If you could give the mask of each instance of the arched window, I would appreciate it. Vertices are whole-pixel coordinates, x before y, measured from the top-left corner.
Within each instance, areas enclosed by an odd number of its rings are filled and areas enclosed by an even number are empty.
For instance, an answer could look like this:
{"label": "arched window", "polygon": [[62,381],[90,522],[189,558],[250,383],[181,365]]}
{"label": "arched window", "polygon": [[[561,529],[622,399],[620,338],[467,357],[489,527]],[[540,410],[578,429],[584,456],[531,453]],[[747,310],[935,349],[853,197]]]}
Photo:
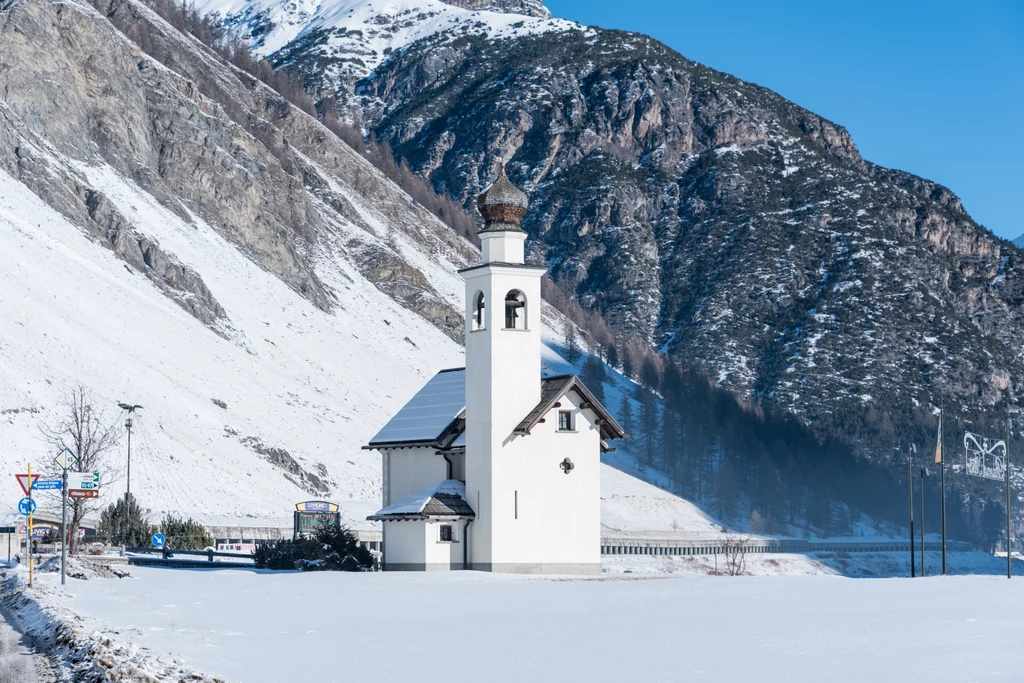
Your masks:
{"label": "arched window", "polygon": [[485,329],[485,297],[483,292],[478,292],[474,300],[472,318],[472,330],[481,330]]}
{"label": "arched window", "polygon": [[524,294],[518,290],[510,290],[505,297],[505,329],[526,329],[526,299]]}

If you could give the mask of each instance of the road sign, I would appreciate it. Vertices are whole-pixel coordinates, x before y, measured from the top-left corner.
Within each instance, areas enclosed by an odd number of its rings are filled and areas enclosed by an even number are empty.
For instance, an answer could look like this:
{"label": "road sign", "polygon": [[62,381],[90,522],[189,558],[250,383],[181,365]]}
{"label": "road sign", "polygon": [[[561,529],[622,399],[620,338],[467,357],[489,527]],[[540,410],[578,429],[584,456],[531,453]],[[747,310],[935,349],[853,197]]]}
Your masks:
{"label": "road sign", "polygon": [[97,498],[99,497],[99,493],[98,489],[90,489],[86,490],[80,489],[68,489],[68,497],[71,499],[80,499]]}
{"label": "road sign", "polygon": [[157,533],[152,536],[152,543],[155,548],[162,548],[165,543],[165,537],[162,533]]}
{"label": "road sign", "polygon": [[21,515],[28,515],[35,512],[37,507],[36,502],[30,498],[26,497],[19,500],[18,509]]}
{"label": "road sign", "polygon": [[[30,488],[29,487],[29,474],[16,474],[15,476],[18,482],[26,496],[29,495]],[[39,479],[39,474],[36,474],[31,476],[33,482]]]}
{"label": "road sign", "polygon": [[0,526],[0,534],[11,534],[16,533],[17,529],[13,526]]}
{"label": "road sign", "polygon": [[84,473],[74,472],[68,474],[68,489],[98,490],[100,487],[100,473],[96,472],[90,472]]}
{"label": "road sign", "polygon": [[67,448],[62,449],[54,459],[58,466],[64,469],[70,469],[77,462],[77,458],[73,452]]}
{"label": "road sign", "polygon": [[62,487],[62,481],[59,479],[54,479],[50,480],[36,480],[33,484],[33,491],[48,490],[60,490]]}

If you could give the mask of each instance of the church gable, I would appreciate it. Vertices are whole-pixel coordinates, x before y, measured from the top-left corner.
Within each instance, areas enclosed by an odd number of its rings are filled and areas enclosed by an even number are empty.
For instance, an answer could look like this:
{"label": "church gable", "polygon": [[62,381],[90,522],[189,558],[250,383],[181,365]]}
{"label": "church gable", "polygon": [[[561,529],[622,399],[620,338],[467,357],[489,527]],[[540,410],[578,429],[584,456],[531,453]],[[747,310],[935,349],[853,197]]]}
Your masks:
{"label": "church gable", "polygon": [[[532,429],[557,408],[559,403],[570,391],[581,397],[579,407],[584,410],[591,410],[596,416],[594,422],[600,427],[602,441],[609,439],[622,438],[626,436],[625,432],[604,407],[575,375],[564,375],[542,379],[541,399],[537,405],[520,423],[515,430],[515,434],[522,436],[529,435]],[[569,431],[573,431],[573,424],[561,426]],[[564,416],[558,414],[556,419],[565,420]]]}

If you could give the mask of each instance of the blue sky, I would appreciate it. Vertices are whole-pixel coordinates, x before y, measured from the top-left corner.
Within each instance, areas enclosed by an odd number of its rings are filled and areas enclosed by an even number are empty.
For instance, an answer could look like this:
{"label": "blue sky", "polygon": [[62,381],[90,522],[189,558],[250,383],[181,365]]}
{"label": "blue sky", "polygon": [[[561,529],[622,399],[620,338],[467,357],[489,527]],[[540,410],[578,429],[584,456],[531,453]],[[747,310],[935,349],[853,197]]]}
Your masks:
{"label": "blue sky", "polygon": [[1024,0],[997,2],[925,2],[864,0],[860,2],[781,2],[617,0],[546,0],[554,15],[587,24],[646,33],[660,40],[688,58],[771,89],[802,106],[848,128],[865,159],[920,175],[952,188],[975,219],[1001,237],[1014,238],[1024,233],[1024,101]]}

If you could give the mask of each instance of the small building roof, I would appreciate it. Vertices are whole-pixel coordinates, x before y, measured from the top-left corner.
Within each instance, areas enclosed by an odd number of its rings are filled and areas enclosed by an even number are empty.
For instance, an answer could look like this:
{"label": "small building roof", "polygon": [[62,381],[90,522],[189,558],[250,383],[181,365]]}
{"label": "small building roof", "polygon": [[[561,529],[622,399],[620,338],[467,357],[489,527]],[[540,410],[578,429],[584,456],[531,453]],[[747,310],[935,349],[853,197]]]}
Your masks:
{"label": "small building roof", "polygon": [[366,519],[373,521],[421,520],[436,517],[465,517],[474,518],[475,514],[465,499],[465,484],[457,480],[445,480],[413,494],[380,510]]}
{"label": "small building roof", "polygon": [[372,449],[392,447],[431,446],[442,447],[454,434],[465,406],[465,368],[456,368],[439,371],[371,440],[365,448]]}

